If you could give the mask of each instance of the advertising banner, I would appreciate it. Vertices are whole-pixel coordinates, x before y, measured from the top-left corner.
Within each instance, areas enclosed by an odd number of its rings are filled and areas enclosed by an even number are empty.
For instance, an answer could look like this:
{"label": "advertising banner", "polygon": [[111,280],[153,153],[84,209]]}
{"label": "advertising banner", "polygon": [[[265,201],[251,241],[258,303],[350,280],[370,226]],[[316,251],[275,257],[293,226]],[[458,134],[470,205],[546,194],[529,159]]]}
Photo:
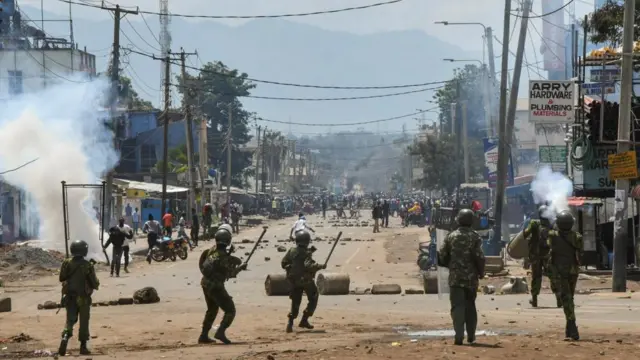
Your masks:
{"label": "advertising banner", "polygon": [[529,121],[536,123],[571,123],[574,121],[575,87],[574,83],[570,81],[530,80],[529,103]]}
{"label": "advertising banner", "polygon": [[[485,179],[487,180],[489,188],[495,188],[497,184],[498,160],[498,140],[494,138],[483,138],[484,145],[485,163]],[[507,180],[506,186],[513,186],[514,182],[514,174],[511,159],[509,157]]]}
{"label": "advertising banner", "polygon": [[[590,164],[585,164],[583,170],[583,181],[585,190],[597,190],[601,189],[608,190],[614,189],[615,185],[615,180],[612,181],[609,170],[609,156],[617,154],[616,145],[599,145],[594,147],[594,157]],[[636,162],[637,166],[640,166],[637,162],[640,157],[636,155]],[[640,151],[640,150],[636,150],[636,154]]]}

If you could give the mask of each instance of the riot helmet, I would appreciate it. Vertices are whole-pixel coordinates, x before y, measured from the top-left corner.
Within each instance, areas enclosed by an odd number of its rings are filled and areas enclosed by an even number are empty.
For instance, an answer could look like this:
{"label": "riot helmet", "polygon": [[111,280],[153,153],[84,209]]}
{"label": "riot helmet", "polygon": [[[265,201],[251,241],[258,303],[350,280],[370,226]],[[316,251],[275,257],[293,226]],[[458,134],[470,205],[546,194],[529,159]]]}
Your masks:
{"label": "riot helmet", "polygon": [[556,219],[556,225],[560,231],[569,231],[573,228],[574,222],[575,221],[573,216],[569,211],[565,210],[559,213]]}
{"label": "riot helmet", "polygon": [[311,240],[311,236],[309,232],[305,230],[300,230],[295,232],[295,239],[296,245],[302,247],[306,247],[310,244]]}
{"label": "riot helmet", "polygon": [[231,232],[221,227],[221,228],[218,229],[214,235],[214,238],[217,246],[225,247],[231,244],[232,234]]}
{"label": "riot helmet", "polygon": [[456,217],[456,220],[459,226],[467,227],[471,227],[473,224],[474,218],[474,214],[472,210],[468,209],[461,209],[458,213]]}
{"label": "riot helmet", "polygon": [[73,257],[86,257],[88,253],[88,245],[85,241],[81,240],[74,240],[70,246],[70,252]]}

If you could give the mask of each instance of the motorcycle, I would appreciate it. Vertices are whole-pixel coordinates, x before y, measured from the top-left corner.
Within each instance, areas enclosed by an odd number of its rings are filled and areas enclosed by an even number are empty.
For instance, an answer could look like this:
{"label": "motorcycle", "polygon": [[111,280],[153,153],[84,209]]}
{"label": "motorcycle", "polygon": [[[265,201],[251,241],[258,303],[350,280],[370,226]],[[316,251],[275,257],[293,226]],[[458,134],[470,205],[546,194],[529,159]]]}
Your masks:
{"label": "motorcycle", "polygon": [[151,253],[151,257],[154,261],[161,262],[169,259],[172,261],[176,261],[178,256],[183,260],[187,259],[189,246],[186,240],[181,238],[177,239],[172,239],[168,236],[164,236],[162,239],[158,239],[156,245],[152,248]]}

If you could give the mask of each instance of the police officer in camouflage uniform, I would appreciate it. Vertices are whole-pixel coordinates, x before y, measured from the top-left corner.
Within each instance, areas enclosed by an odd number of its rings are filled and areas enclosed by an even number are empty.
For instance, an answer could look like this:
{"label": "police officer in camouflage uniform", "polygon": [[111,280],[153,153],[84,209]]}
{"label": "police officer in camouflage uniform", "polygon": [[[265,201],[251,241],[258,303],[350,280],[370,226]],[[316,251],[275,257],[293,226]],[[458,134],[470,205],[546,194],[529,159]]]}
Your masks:
{"label": "police officer in camouflage uniform", "polygon": [[532,298],[529,303],[534,307],[538,307],[538,296],[540,292],[543,274],[549,277],[551,290],[555,294],[557,302],[557,307],[562,307],[562,303],[557,285],[552,276],[548,264],[548,260],[549,248],[546,241],[548,236],[549,231],[552,227],[550,222],[546,214],[548,210],[547,206],[543,205],[538,208],[539,220],[531,220],[528,226],[524,231],[524,237],[528,238],[529,260],[531,268],[531,292]]}
{"label": "police officer in camouflage uniform", "polygon": [[202,332],[198,340],[199,344],[209,344],[215,342],[214,340],[209,338],[209,334],[219,310],[220,309],[224,312],[224,316],[213,338],[220,340],[224,344],[230,344],[231,342],[226,336],[225,332],[230,326],[235,318],[236,312],[235,305],[224,284],[229,278],[235,278],[239,272],[246,269],[246,264],[242,264],[240,259],[231,255],[232,249],[228,249],[231,243],[232,237],[232,229],[228,226],[221,226],[214,235],[215,242],[215,246],[208,250],[204,251],[200,258],[199,264],[200,270],[203,275],[201,283],[207,307],[207,309],[202,326]]}
{"label": "police officer in camouflage uniform", "polygon": [[100,284],[97,278],[93,263],[85,259],[88,253],[88,245],[85,241],[79,240],[75,240],[70,246],[70,250],[72,257],[65,259],[61,266],[59,274],[59,280],[62,284],[63,305],[66,310],[66,322],[65,327],[62,333],[62,338],[59,349],[59,355],[64,356],[66,353],[68,339],[72,337],[74,325],[79,321],[79,332],[78,337],[80,341],[80,354],[85,355],[91,354],[87,347],[87,342],[90,338],[89,329],[89,324],[90,312],[92,301],[91,296],[94,290],[98,290]]}
{"label": "police officer in camouflage uniform", "polygon": [[438,253],[438,265],[449,268],[449,277],[451,313],[455,335],[455,345],[462,345],[466,326],[467,342],[474,343],[477,324],[476,298],[479,281],[484,275],[485,259],[482,249],[482,239],[471,227],[474,219],[474,213],[469,209],[463,209],[458,212],[456,219],[459,227],[445,238],[442,248]]}
{"label": "police officer in camouflage uniform", "polygon": [[300,230],[295,233],[295,241],[297,246],[289,249],[282,260],[281,265],[286,272],[290,287],[291,308],[288,317],[286,332],[290,334],[293,330],[293,323],[298,315],[303,293],[307,295],[308,303],[300,322],[299,327],[307,329],[315,328],[309,323],[308,319],[313,315],[317,305],[319,296],[317,287],[314,281],[316,272],[327,267],[323,264],[318,264],[312,258],[312,254],[316,249],[313,247],[309,247],[311,236],[309,232],[305,230]]}
{"label": "police officer in camouflage uniform", "polygon": [[550,248],[550,265],[552,276],[558,285],[562,301],[563,308],[566,320],[565,337],[574,340],[579,340],[579,334],[576,322],[574,303],[574,295],[578,277],[579,269],[583,252],[583,239],[581,234],[572,230],[574,223],[574,219],[570,212],[563,211],[558,214],[556,221],[556,229],[549,231],[548,239],[547,241]]}

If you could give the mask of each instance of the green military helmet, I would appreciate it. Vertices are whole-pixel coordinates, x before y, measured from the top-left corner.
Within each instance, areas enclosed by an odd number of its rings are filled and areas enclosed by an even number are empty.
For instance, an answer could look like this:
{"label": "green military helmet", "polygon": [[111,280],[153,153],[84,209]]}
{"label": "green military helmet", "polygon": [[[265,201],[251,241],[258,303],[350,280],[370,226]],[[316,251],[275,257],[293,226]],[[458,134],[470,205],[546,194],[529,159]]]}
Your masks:
{"label": "green military helmet", "polygon": [[565,231],[569,231],[573,228],[574,222],[575,221],[573,216],[569,211],[565,210],[560,212],[557,216],[556,221],[556,226],[557,226],[559,230]]}
{"label": "green military helmet", "polygon": [[456,220],[459,226],[469,227],[473,225],[474,217],[475,216],[472,210],[468,209],[461,209],[458,213],[456,217]]}
{"label": "green military helmet", "polygon": [[220,225],[218,228],[218,230],[225,230],[227,231],[231,234],[233,234],[233,228],[228,224],[227,223]]}
{"label": "green military helmet", "polygon": [[85,241],[81,240],[74,240],[70,246],[70,253],[75,257],[83,257],[87,256],[89,247],[88,248],[88,244]]}
{"label": "green military helmet", "polygon": [[538,215],[540,219],[545,219],[549,218],[545,215],[547,213],[549,209],[547,206],[543,204],[538,207]]}
{"label": "green military helmet", "polygon": [[219,228],[214,235],[214,237],[216,244],[222,246],[226,246],[230,245],[232,237],[232,236],[231,232],[224,228]]}
{"label": "green military helmet", "polygon": [[309,232],[305,230],[300,230],[295,232],[295,241],[298,246],[306,247],[310,244],[311,240],[311,236]]}

